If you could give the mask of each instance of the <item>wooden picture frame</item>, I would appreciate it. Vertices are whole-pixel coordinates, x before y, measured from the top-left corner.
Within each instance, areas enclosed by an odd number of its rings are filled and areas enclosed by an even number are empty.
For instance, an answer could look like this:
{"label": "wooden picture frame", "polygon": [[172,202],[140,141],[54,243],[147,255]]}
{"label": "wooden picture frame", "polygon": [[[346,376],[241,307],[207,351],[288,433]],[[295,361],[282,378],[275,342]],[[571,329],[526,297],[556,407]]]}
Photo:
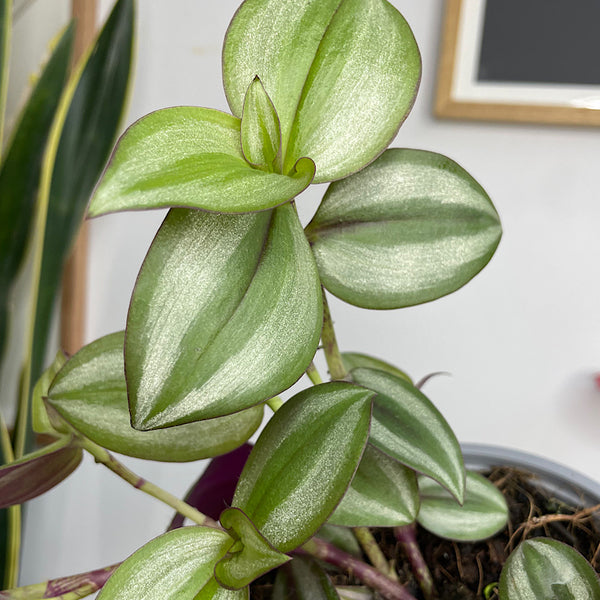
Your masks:
{"label": "wooden picture frame", "polygon": [[[481,54],[485,41],[484,36],[489,30],[489,15],[485,14],[489,2],[498,2],[498,0],[446,0],[435,110],[437,116],[443,118],[591,126],[600,126],[600,85],[556,82],[499,81],[483,81],[477,76],[481,71]],[[598,53],[589,57],[591,69],[598,69]],[[497,3],[493,10],[504,10],[509,3],[503,4]],[[536,32],[532,32],[531,37],[537,41]],[[577,30],[569,35],[577,36]],[[527,4],[520,1],[521,8]],[[590,40],[594,44],[599,42]]]}

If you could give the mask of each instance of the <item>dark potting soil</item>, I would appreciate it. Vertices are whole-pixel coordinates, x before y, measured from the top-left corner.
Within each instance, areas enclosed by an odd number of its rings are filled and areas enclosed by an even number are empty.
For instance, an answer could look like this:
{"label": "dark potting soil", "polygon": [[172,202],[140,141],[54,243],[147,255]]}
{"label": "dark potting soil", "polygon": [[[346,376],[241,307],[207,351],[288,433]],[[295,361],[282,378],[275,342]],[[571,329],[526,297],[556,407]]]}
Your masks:
{"label": "dark potting soil", "polygon": [[[499,581],[501,570],[509,555],[521,541],[535,537],[549,537],[572,546],[586,558],[599,573],[600,569],[600,507],[596,506],[595,510],[569,506],[558,500],[537,484],[535,476],[512,468],[496,468],[486,475],[504,495],[508,503],[510,516],[508,526],[493,538],[477,543],[459,543],[442,540],[423,530],[418,531],[418,538],[426,561],[431,567],[434,579],[442,600],[470,600],[481,599],[483,589],[489,584]],[[497,598],[497,592],[489,596],[493,600]]]}
{"label": "dark potting soil", "polygon": [[[485,587],[499,581],[501,570],[509,555],[523,540],[541,536],[552,538],[570,545],[583,555],[600,574],[600,506],[584,509],[567,505],[555,498],[537,484],[535,476],[513,468],[498,467],[486,475],[507,498],[510,516],[508,526],[493,538],[477,543],[454,542],[441,539],[420,528],[417,533],[418,541],[425,559],[431,570],[440,600],[482,600]],[[417,599],[422,598],[405,559],[391,529],[373,528],[372,532],[388,558],[395,562],[400,582],[406,586]],[[253,585],[250,600],[270,600],[273,575],[268,574]],[[331,572],[335,585],[360,585],[360,583],[340,573]],[[497,592],[492,591],[489,596],[490,600],[498,600]]]}

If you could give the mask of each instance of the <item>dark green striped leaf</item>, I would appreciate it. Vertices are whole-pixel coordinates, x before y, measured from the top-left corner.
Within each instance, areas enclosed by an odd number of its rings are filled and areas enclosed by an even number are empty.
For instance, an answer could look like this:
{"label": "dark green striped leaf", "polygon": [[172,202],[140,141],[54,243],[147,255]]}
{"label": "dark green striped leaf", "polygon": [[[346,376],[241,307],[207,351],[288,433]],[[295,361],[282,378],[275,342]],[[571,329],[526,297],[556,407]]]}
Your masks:
{"label": "dark green striped leaf", "polygon": [[600,600],[600,581],[597,574],[589,563],[575,549],[555,540],[538,538],[522,542],[508,559],[501,573],[499,592],[499,600]]}
{"label": "dark green striped leaf", "polygon": [[243,444],[256,430],[262,421],[263,413],[262,405],[224,417],[160,430],[144,432],[131,427],[128,407],[123,356],[124,337],[122,331],[104,337],[90,344],[74,355],[55,378],[48,393],[50,403],[67,422],[91,440],[112,451],[144,459],[164,461],[191,461],[223,454]]}
{"label": "dark green striped leaf", "polygon": [[420,56],[412,32],[401,15],[386,0],[285,0],[246,0],[235,15],[227,32],[223,53],[224,85],[233,114],[241,115],[246,90],[255,75],[259,76],[281,120],[284,173],[301,157],[311,157],[317,164],[315,181],[322,182],[343,177],[367,165],[389,144],[412,105],[420,77]]}
{"label": "dark green striped leaf", "polygon": [[308,186],[314,177],[314,165],[310,159],[299,160],[288,176],[253,168],[244,158],[240,141],[240,119],[222,112],[199,107],[176,107],[156,111],[144,117],[130,127],[118,143],[107,169],[91,201],[88,215],[95,216],[116,211],[168,207],[199,208],[210,211],[234,213],[264,210],[288,202]]}
{"label": "dark green striped leaf", "polygon": [[433,300],[456,290],[473,278],[490,260],[500,240],[501,228],[498,216],[488,196],[478,183],[456,163],[438,154],[418,150],[392,149],[387,151],[374,163],[359,173],[330,185],[318,210],[306,231],[317,261],[321,278],[326,288],[345,301],[365,308],[386,309],[414,305]]}
{"label": "dark green striped leaf", "polygon": [[66,437],[33,453],[29,454],[17,461],[0,467],[0,508],[22,503],[44,493],[58,484],[75,470],[81,461],[82,455],[81,449],[74,445],[71,438]]}
{"label": "dark green striped leaf", "polygon": [[221,600],[243,600],[247,595],[218,595],[213,575],[215,565],[224,555],[233,543],[232,538],[224,531],[206,527],[185,527],[164,534],[146,544],[123,562],[107,582],[98,596],[98,600],[206,600],[219,598]]}
{"label": "dark green striped leaf", "polygon": [[35,314],[31,316],[34,326],[33,335],[26,340],[28,361],[26,365],[15,430],[15,456],[21,456],[26,448],[33,446],[32,432],[28,422],[30,407],[30,389],[42,373],[55,300],[61,277],[64,263],[82,218],[89,195],[102,168],[118,126],[118,121],[122,111],[130,68],[133,37],[133,0],[118,0],[92,51],[80,65],[66,86],[54,118],[44,153],[37,200],[34,245],[32,252],[33,305]]}
{"label": "dark green striped leaf", "polygon": [[[0,156],[3,152],[2,143],[4,139],[4,127],[9,69],[10,43],[12,28],[12,0],[0,0]],[[19,507],[14,509],[0,509],[0,584],[4,587],[13,587],[18,576],[18,569],[11,569],[11,559],[11,521],[15,516],[10,514],[10,511],[20,511]],[[8,297],[10,286],[4,282],[0,281],[0,368],[1,368],[7,334],[7,312]],[[0,466],[9,461],[3,448],[4,444],[0,443]],[[10,447],[10,442],[4,422],[0,414],[0,425],[3,429],[1,433],[5,435],[5,441]],[[3,217],[0,222],[4,222],[4,228],[0,223],[0,239],[8,224]],[[0,211],[3,211],[4,203],[0,192]],[[0,250],[0,255],[4,256],[4,252]],[[12,453],[12,448],[6,448]]]}
{"label": "dark green striped leaf", "polygon": [[[12,27],[12,0],[0,0],[0,156],[3,150],[1,143],[4,139],[4,126],[8,79],[10,47],[10,42]],[[13,586],[16,575],[11,569],[10,561],[11,543],[10,519],[9,510],[21,510],[19,509],[1,509],[0,514],[0,585],[7,587]],[[7,334],[7,308],[9,287],[0,281],[0,368],[1,368]],[[0,443],[0,465],[5,464],[8,460],[3,448],[4,444]],[[5,441],[10,447],[10,442],[4,422],[0,414],[0,426],[5,430],[0,433],[5,433]],[[2,196],[0,193],[0,211],[3,210]],[[2,224],[0,224],[0,232],[4,231]],[[2,219],[5,223],[4,228],[9,224]],[[7,448],[10,452],[13,448]]]}
{"label": "dark green striped leaf", "polygon": [[39,183],[43,154],[50,129],[66,79],[71,56],[71,50],[74,34],[73,28],[69,27],[65,31],[42,72],[23,110],[0,168],[0,271],[0,358],[6,339],[6,329],[8,314],[8,297],[19,269],[23,261],[32,227],[32,222]]}
{"label": "dark green striped leaf", "polygon": [[131,67],[134,37],[134,0],[118,0],[86,61],[75,74],[71,84],[76,86],[66,114],[54,163],[48,205],[35,327],[34,351],[31,373],[32,381],[36,381],[42,371],[53,307],[64,264],[81,223],[91,193],[108,157],[118,131],[125,104]]}
{"label": "dark green striped leaf", "polygon": [[337,382],[319,385],[301,392],[285,403],[267,424],[250,455],[240,478],[232,504],[241,509],[271,544],[282,552],[294,549],[314,534],[330,515],[346,491],[359,463],[368,435],[372,392],[350,384]]}
{"label": "dark green striped leaf", "polygon": [[10,50],[10,43],[12,32],[12,0],[0,0],[0,140],[4,140],[4,126],[6,103],[8,84]]}
{"label": "dark green striped leaf", "polygon": [[481,475],[467,471],[466,476],[466,483],[464,501],[462,507],[449,492],[433,480],[423,476],[419,477],[419,494],[421,498],[421,505],[417,520],[422,527],[440,537],[461,541],[475,541],[489,538],[506,526],[508,515],[508,507],[504,498],[497,488]]}
{"label": "dark green striped leaf", "polygon": [[419,497],[415,472],[401,464],[370,444],[366,448],[357,471],[348,490],[328,522],[332,524],[350,527],[391,527],[407,525],[415,521],[419,507]]}
{"label": "dark green striped leaf", "polygon": [[404,379],[379,370],[360,368],[352,371],[352,377],[355,382],[378,393],[374,400],[370,442],[375,446],[396,460],[416,471],[427,475],[442,484],[461,502],[464,496],[465,474],[461,451],[457,439],[443,416],[423,394]]}
{"label": "dark green striped leaf", "polygon": [[133,426],[142,429],[150,429],[225,415],[256,405],[288,388],[301,376],[314,356],[322,327],[322,295],[316,268],[294,208],[288,204],[273,211],[240,215],[222,215],[179,209],[169,213],[145,260],[133,296],[127,327],[125,361]]}

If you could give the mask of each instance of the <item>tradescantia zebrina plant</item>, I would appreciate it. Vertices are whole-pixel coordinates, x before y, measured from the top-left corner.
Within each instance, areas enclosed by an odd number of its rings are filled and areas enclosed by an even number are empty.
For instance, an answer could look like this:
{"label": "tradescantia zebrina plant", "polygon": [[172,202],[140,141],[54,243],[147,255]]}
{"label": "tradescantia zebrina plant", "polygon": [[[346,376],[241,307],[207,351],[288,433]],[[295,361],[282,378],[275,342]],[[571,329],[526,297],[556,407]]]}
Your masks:
{"label": "tradescantia zebrina plant", "polygon": [[[392,309],[428,302],[458,289],[478,273],[492,257],[501,235],[498,215],[482,187],[453,160],[427,151],[387,148],[412,106],[420,78],[420,56],[411,29],[387,0],[245,0],[230,24],[223,48],[224,84],[232,115],[206,108],[180,107],[156,111],[132,125],[121,139],[90,202],[89,215],[165,207],[171,208],[146,257],[132,297],[126,329],[93,342],[68,360],[60,354],[37,386],[33,406],[36,429],[58,438],[54,445],[15,464],[0,474],[0,492],[31,498],[51,486],[49,474],[67,472],[73,453],[84,449],[132,485],[179,511],[167,533],[153,540],[117,566],[0,594],[7,599],[86,595],[101,588],[100,600],[231,600],[266,597],[253,582],[271,571],[270,598],[432,600],[438,594],[416,543],[415,523],[443,537],[464,541],[488,538],[507,524],[507,505],[501,494],[483,476],[465,471],[458,441],[440,413],[404,372],[376,358],[339,351],[324,289],[347,302],[363,308]],[[498,586],[502,600],[556,597],[600,599],[600,588],[591,566],[556,543],[519,547]],[[109,451],[151,460],[180,461],[213,458],[207,472],[182,501],[128,470]],[[369,527],[391,528],[405,549],[419,589],[403,586],[379,547]],[[331,182],[311,222],[303,229],[295,209],[300,193],[313,182]],[[284,402],[278,397],[305,373],[313,384]],[[312,361],[321,343],[332,381],[323,382]],[[251,449],[245,444],[262,422],[265,404],[273,413]],[[326,573],[327,567],[351,574],[346,586],[336,586]],[[545,575],[556,577],[555,586],[542,586]],[[186,516],[197,526],[182,527]]]}

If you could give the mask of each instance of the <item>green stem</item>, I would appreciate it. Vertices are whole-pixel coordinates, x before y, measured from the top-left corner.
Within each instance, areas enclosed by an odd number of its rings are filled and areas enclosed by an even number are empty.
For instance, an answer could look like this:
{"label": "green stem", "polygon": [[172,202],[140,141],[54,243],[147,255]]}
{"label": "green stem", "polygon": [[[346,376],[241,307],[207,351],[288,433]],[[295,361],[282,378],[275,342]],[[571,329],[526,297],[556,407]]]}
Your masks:
{"label": "green stem", "polygon": [[360,544],[373,566],[382,573],[395,580],[398,580],[395,570],[390,566],[385,556],[368,527],[353,527],[353,533]]}
{"label": "green stem", "polygon": [[284,403],[284,401],[278,396],[274,396],[266,401],[266,403],[271,409],[275,414]]}
{"label": "green stem", "polygon": [[316,367],[312,361],[306,371],[306,374],[314,385],[318,385],[324,383]]}
{"label": "green stem", "polygon": [[348,374],[343,362],[339,349],[336,338],[332,320],[324,289],[323,292],[323,302],[324,318],[322,334],[322,338],[323,348],[329,370],[332,380],[343,380]]}
{"label": "green stem", "polygon": [[[7,517],[7,523],[6,540],[7,544],[4,571],[3,587],[11,588],[17,585],[20,568],[20,555],[22,524],[21,505],[14,505],[5,509]],[[9,433],[4,419],[0,413],[0,446],[6,462],[8,463],[14,461],[14,456]]]}
{"label": "green stem", "polygon": [[140,490],[166,504],[197,524],[212,527],[219,528],[218,523],[185,502],[154,484],[140,477],[129,469],[103,448],[90,440],[82,437],[80,440],[80,445],[93,456],[97,462],[102,464],[108,468],[135,488]]}

